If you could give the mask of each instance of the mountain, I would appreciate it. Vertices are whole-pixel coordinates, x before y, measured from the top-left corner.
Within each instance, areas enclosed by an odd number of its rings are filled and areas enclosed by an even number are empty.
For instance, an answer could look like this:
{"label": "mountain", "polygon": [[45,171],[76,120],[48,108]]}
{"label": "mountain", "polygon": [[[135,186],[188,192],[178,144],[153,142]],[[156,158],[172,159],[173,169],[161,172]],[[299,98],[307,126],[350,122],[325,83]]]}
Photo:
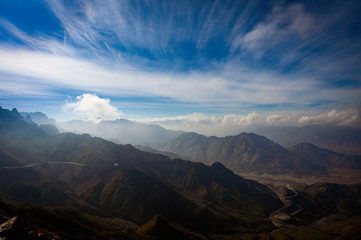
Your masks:
{"label": "mountain", "polygon": [[136,145],[135,147],[140,150],[143,151],[157,154],[161,154],[167,156],[172,159],[176,159],[176,158],[180,159],[189,160],[191,159],[186,158],[188,157],[178,155],[171,152],[167,152],[158,150],[150,147],[148,146],[140,145]]}
{"label": "mountain", "polygon": [[253,130],[254,133],[260,134],[286,147],[290,147],[294,145],[306,142],[311,143],[317,146],[325,148],[330,150],[348,155],[361,155],[361,129],[339,126],[315,125],[316,126],[293,127],[283,127],[273,126],[261,128]]}
{"label": "mountain", "polygon": [[[182,239],[201,239],[210,233],[230,234],[248,232],[269,231],[274,228],[268,217],[270,213],[281,206],[281,202],[275,193],[263,185],[236,175],[220,163],[216,163],[211,166],[178,159],[172,160],[163,155],[144,152],[129,145],[121,145],[85,134],[66,133],[54,135],[48,135],[38,126],[30,120],[19,115],[15,109],[11,111],[0,109],[0,137],[2,142],[0,156],[0,202],[4,207],[0,212],[2,224],[14,226],[14,232],[0,231],[0,237],[8,237],[17,232],[25,239],[32,232],[44,232],[50,237],[58,236],[62,239],[88,239],[92,237],[100,239],[148,239],[152,236],[157,239],[173,236]],[[9,222],[15,215],[18,220]],[[139,224],[144,226],[138,229]]]}
{"label": "mountain", "polygon": [[348,156],[328,150],[328,149],[321,148],[309,143],[302,143],[293,146],[288,149],[292,151],[301,155],[307,159],[314,164],[316,164],[326,169],[342,168],[345,169],[361,169],[361,156]]}
{"label": "mountain", "polygon": [[[15,108],[11,111],[0,108],[0,238],[15,239],[195,239],[359,239],[361,235],[361,184],[349,185],[319,183],[295,189],[284,189],[282,203],[276,194],[264,185],[238,176],[219,162],[207,165],[201,163],[168,158],[164,155],[144,152],[129,145],[121,145],[85,134],[66,133],[49,135],[29,118],[20,116]],[[247,153],[244,157],[254,156],[253,160],[257,165],[260,157],[278,157],[274,166],[279,168],[283,157],[305,154],[299,159],[317,155],[330,158],[324,163],[333,163],[332,159],[346,157],[306,143],[292,148],[293,152],[284,148],[261,136],[243,133],[237,136],[222,138],[195,136],[198,140],[193,142],[195,149],[201,149],[195,144],[200,141],[200,146],[221,146],[222,154],[228,153],[233,156],[232,148],[238,148]],[[275,227],[270,220],[273,215],[286,222],[284,226],[274,231]],[[290,173],[294,171],[290,168],[285,170]]]}
{"label": "mountain", "polygon": [[30,119],[33,122],[39,125],[40,128],[48,135],[54,135],[59,134],[59,127],[56,126],[57,124],[56,120],[52,119],[49,119],[44,113],[38,112],[23,112],[19,113],[22,117]]}
{"label": "mountain", "polygon": [[124,119],[120,119],[112,121],[104,120],[98,123],[90,122],[92,121],[75,120],[64,122],[57,122],[56,120],[48,118],[47,115],[41,112],[21,112],[20,115],[25,118],[27,117],[40,126],[49,135],[53,135],[62,132],[84,133],[110,140],[119,143],[124,144],[147,145],[151,145],[170,140],[183,132],[181,131],[167,130],[160,126],[156,125],[150,125],[136,122]]}
{"label": "mountain", "polygon": [[177,136],[183,132],[177,131],[167,130],[157,125],[151,125],[140,123],[135,122],[124,119],[117,119],[119,120],[109,121],[104,120],[99,123],[94,123],[89,121],[75,120],[69,122],[61,123],[57,124],[65,131],[77,133],[87,133],[99,137],[113,141],[117,143],[127,144],[142,145],[150,145],[162,142],[167,141]]}
{"label": "mountain", "polygon": [[29,116],[33,122],[37,123],[39,125],[43,124],[47,124],[56,125],[56,120],[54,119],[49,119],[47,115],[41,112],[20,112],[20,115],[24,117],[28,117]]}
{"label": "mountain", "polygon": [[265,173],[279,174],[288,173],[303,175],[323,174],[324,170],[317,165],[313,164],[305,158],[262,136],[250,133],[242,133],[236,136],[229,136],[221,138],[215,137],[208,137],[194,133],[185,133],[164,144],[160,144],[157,146],[159,150],[170,152],[181,155],[186,156],[195,161],[200,161],[204,163],[209,164],[219,161],[232,170],[238,173],[246,172]]}
{"label": "mountain", "polygon": [[159,238],[157,239],[162,239],[166,240],[171,239],[177,240],[178,239],[188,239],[190,240],[195,239],[193,240],[200,239],[207,239],[203,237],[195,234],[194,233],[184,232],[184,230],[178,228],[178,227],[171,224],[165,218],[160,215],[156,215],[152,220],[145,224],[141,226],[140,227],[138,231],[146,234],[152,236]]}

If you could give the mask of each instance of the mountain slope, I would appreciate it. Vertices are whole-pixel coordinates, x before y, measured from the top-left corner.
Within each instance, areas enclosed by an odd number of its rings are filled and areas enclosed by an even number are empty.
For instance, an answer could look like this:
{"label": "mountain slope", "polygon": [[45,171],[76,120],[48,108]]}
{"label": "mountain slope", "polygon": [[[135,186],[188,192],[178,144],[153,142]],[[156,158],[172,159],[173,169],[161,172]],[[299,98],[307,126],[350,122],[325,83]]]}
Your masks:
{"label": "mountain slope", "polygon": [[218,161],[222,163],[227,167],[238,173],[245,172],[268,173],[292,173],[308,175],[317,174],[321,174],[325,171],[318,166],[311,163],[306,159],[299,155],[284,148],[280,145],[273,142],[264,137],[250,133],[242,133],[236,136],[230,136],[221,138],[215,137],[207,137],[194,133],[185,133],[164,144],[158,146],[159,150],[173,152],[177,154],[187,156],[196,161],[200,161],[209,164]]}
{"label": "mountain slope", "polygon": [[306,158],[311,162],[320,166],[326,169],[340,168],[351,169],[361,169],[361,156],[346,156],[342,154],[338,153],[322,148],[320,148],[312,144],[308,143],[302,143],[291,147],[288,149],[301,155]]}

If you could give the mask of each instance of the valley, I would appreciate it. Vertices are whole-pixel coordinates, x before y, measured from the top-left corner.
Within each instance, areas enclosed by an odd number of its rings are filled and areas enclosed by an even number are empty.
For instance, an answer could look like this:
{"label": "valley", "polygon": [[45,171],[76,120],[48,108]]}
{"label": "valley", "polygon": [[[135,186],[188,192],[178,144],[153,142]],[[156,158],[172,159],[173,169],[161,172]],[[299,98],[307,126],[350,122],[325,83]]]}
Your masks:
{"label": "valley", "polygon": [[251,179],[271,187],[273,186],[277,187],[290,185],[297,188],[321,182],[326,182],[340,184],[354,184],[361,183],[361,170],[355,169],[333,169],[328,171],[327,175],[315,176],[297,176],[299,177],[283,174],[264,174],[246,173],[242,173],[239,175],[245,178]]}
{"label": "valley", "polygon": [[[327,236],[332,240],[349,236],[354,239],[360,236],[359,225],[361,217],[361,193],[359,156],[351,157],[306,144],[287,149],[259,135],[246,133],[225,138],[205,137],[193,133],[180,135],[159,150],[143,147],[141,151],[129,144],[123,145],[85,134],[64,133],[46,134],[42,128],[22,116],[15,110],[0,109],[0,201],[0,237],[8,239],[216,239],[300,239],[299,236],[308,236],[314,240]],[[176,149],[188,150],[188,160],[179,159],[184,153]],[[328,229],[332,229],[332,234],[327,234]],[[164,149],[169,157],[162,154]]]}

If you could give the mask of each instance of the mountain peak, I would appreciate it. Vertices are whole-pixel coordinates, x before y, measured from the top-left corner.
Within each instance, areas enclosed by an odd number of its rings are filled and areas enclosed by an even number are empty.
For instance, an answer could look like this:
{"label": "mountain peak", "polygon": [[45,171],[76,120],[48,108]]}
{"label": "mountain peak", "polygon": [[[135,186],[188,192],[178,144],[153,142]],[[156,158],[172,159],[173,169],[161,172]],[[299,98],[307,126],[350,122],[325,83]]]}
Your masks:
{"label": "mountain peak", "polygon": [[230,169],[226,168],[222,163],[218,162],[214,162],[211,166],[211,168],[223,174],[228,174],[233,173]]}
{"label": "mountain peak", "polygon": [[22,118],[20,114],[19,113],[16,108],[13,108],[11,111],[7,109],[0,108],[0,116],[3,120],[6,119],[20,119]]}
{"label": "mountain peak", "polygon": [[17,118],[21,118],[21,116],[16,108],[14,108],[9,112],[12,117]]}

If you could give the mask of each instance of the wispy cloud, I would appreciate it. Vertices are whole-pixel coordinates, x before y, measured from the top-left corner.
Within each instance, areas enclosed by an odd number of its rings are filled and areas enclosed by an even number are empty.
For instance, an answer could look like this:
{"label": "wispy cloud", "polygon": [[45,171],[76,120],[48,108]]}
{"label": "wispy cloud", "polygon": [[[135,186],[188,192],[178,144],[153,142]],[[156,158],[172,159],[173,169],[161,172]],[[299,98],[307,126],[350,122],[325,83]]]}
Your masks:
{"label": "wispy cloud", "polygon": [[118,118],[123,114],[116,107],[112,106],[108,98],[101,98],[94,94],[83,94],[76,97],[75,101],[66,103],[62,108],[66,111],[70,110],[79,115],[83,117],[85,121],[91,121],[95,123],[98,123],[103,120],[113,120]]}
{"label": "wispy cloud", "polygon": [[[10,22],[5,19],[0,19],[0,28],[3,28],[9,35],[14,37],[18,40],[24,43],[27,47],[32,49],[35,51],[43,51],[57,55],[61,54],[62,55],[74,55],[77,53],[73,47],[66,45],[64,41],[62,42],[55,38],[42,35],[36,36],[32,36],[26,33]],[[3,44],[9,48],[14,48],[15,46]]]}
{"label": "wispy cloud", "polygon": [[[306,105],[324,98],[338,100],[344,97],[343,94],[355,95],[359,90],[350,89],[337,95],[330,95],[328,89],[321,90],[317,88],[317,81],[313,79],[295,78],[290,81],[287,77],[270,72],[252,72],[240,69],[236,70],[225,66],[217,70],[206,72],[199,71],[187,74],[177,73],[149,72],[138,69],[133,69],[112,68],[84,59],[23,50],[9,50],[0,48],[0,72],[22,76],[17,81],[18,85],[22,83],[24,88],[28,88],[26,77],[32,78],[36,82],[52,88],[74,89],[80,91],[89,91],[114,96],[121,94],[125,96],[156,96],[165,97],[183,102],[191,102],[202,104],[239,106],[246,103],[261,104],[271,104],[300,101]],[[318,91],[317,95],[313,94]]]}
{"label": "wispy cloud", "polygon": [[[299,41],[309,36],[318,29],[317,24],[312,14],[306,13],[301,4],[296,4],[285,7],[279,6],[274,7],[271,14],[265,21],[258,24],[254,29],[243,36],[239,36],[233,44],[232,48],[245,48],[255,53],[260,57],[266,50],[280,44],[295,40]],[[292,39],[295,35],[296,38]]]}

